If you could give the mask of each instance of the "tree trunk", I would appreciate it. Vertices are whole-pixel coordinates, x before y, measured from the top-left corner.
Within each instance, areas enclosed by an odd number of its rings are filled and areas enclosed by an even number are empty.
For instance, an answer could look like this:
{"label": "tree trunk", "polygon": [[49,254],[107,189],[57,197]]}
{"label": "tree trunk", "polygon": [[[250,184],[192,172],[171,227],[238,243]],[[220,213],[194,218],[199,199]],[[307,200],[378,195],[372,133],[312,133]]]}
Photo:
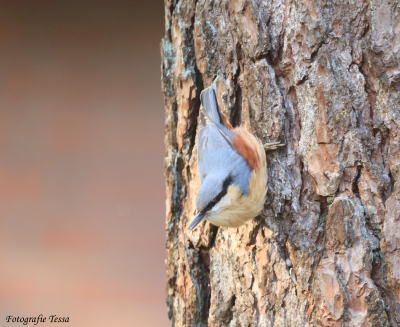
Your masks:
{"label": "tree trunk", "polygon": [[[167,300],[172,326],[400,326],[400,154],[400,67],[400,1],[357,0],[351,1],[327,0],[165,0],[166,34],[162,42],[162,79],[166,111],[166,148],[165,171],[167,187],[167,262]],[[234,126],[241,125],[250,130],[265,143],[278,141],[287,145],[283,148],[267,153],[268,175],[268,195],[262,215],[239,228],[218,228],[206,222],[191,232],[186,230],[195,214],[195,198],[200,185],[197,171],[196,134],[200,92],[217,79],[218,101]]]}

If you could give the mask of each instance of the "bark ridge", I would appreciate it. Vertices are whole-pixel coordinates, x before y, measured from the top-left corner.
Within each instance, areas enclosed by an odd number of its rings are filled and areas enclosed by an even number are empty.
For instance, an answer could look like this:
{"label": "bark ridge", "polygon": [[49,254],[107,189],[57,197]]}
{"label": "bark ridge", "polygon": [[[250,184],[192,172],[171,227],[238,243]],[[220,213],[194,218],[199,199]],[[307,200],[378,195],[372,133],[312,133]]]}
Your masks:
{"label": "bark ridge", "polygon": [[[172,326],[247,326],[400,326],[400,154],[400,1],[355,0],[351,1],[327,0],[164,0],[166,21],[164,38],[161,45],[162,65],[162,86],[166,109],[165,133],[166,155],[164,164],[167,189],[166,211],[167,285],[167,302]],[[238,229],[216,228],[208,223],[190,233],[186,231],[195,213],[195,199],[199,185],[196,155],[196,135],[201,91],[215,80],[217,84],[219,104],[233,126],[242,126],[251,131],[265,143],[282,142],[286,147],[267,153],[268,175],[268,194],[262,215]]]}

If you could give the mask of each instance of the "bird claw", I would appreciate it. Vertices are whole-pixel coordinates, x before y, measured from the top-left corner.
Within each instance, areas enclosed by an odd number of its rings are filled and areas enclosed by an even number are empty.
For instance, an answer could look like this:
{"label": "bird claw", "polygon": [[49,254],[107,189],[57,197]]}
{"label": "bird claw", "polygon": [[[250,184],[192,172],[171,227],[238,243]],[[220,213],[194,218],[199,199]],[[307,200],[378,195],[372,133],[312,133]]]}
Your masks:
{"label": "bird claw", "polygon": [[285,146],[285,144],[282,144],[278,142],[274,142],[272,143],[268,143],[264,144],[264,149],[267,150],[274,150],[278,148],[279,147]]}

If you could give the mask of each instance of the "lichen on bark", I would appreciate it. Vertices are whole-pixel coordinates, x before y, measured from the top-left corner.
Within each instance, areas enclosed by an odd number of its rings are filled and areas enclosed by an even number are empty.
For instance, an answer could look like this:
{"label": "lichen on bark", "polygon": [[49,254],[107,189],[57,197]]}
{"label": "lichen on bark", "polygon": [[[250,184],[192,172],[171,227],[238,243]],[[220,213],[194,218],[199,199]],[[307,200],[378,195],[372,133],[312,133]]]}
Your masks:
{"label": "lichen on bark", "polygon": [[[166,111],[165,142],[166,146],[165,173],[167,187],[166,214],[167,250],[167,302],[172,326],[400,326],[400,153],[400,5],[398,1],[278,0],[165,0],[165,36],[161,43],[162,63],[162,84]],[[265,143],[278,141],[287,145],[282,149],[267,153],[268,173],[268,195],[262,214],[238,229],[217,228],[207,223],[188,233],[187,228],[195,213],[195,198],[200,185],[197,171],[196,148],[196,133],[201,91],[216,79],[219,105],[235,126],[241,125],[250,130]]]}

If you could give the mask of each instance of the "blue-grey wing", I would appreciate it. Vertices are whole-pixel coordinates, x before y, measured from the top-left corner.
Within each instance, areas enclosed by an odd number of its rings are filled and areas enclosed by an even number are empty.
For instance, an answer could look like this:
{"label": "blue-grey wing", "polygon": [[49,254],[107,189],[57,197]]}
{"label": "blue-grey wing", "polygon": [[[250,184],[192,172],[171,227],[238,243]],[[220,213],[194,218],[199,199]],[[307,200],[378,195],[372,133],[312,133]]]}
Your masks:
{"label": "blue-grey wing", "polygon": [[226,141],[222,136],[217,126],[213,123],[208,123],[207,125],[199,128],[198,140],[197,151],[197,157],[198,165],[200,166],[202,162],[205,152],[210,151],[217,151],[224,147],[228,147],[228,143]]}
{"label": "blue-grey wing", "polygon": [[211,143],[215,141],[217,143],[213,146],[227,146],[235,151],[234,145],[231,139],[232,134],[224,125],[214,122],[203,108],[201,106],[198,123],[199,127],[198,148],[198,161],[200,160],[204,151],[209,145],[209,138]]}
{"label": "blue-grey wing", "polygon": [[[203,180],[209,173],[218,169],[222,169],[226,168],[226,163],[239,154],[232,147],[231,142],[228,135],[219,127],[213,123],[209,123],[208,125],[200,130],[198,138],[198,167],[201,184]],[[226,138],[228,138],[230,142],[227,142]],[[225,132],[229,134],[229,131]]]}
{"label": "blue-grey wing", "polygon": [[211,86],[207,88],[202,91],[200,97],[201,103],[204,108],[206,112],[206,114],[213,122],[218,124],[222,124],[222,122],[220,110],[218,105],[216,84],[212,84]]}
{"label": "blue-grey wing", "polygon": [[216,95],[216,87],[214,83],[213,85],[202,91],[201,98],[202,107],[201,105],[198,122],[199,129],[198,132],[197,155],[199,173],[201,182],[210,171],[218,168],[219,164],[222,167],[231,154],[236,153],[236,149],[231,139],[232,133],[222,124],[217,100]]}

